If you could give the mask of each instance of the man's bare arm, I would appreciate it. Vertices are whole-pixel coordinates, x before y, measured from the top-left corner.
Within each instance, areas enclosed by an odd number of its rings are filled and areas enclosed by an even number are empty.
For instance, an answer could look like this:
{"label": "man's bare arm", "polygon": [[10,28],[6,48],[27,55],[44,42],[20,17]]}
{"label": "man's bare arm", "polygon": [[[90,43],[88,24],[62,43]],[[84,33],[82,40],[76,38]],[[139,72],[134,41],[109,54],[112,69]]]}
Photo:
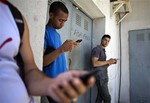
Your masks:
{"label": "man's bare arm", "polygon": [[112,58],[111,58],[108,60],[104,61],[100,61],[99,58],[95,57],[92,57],[92,63],[93,67],[103,66],[107,65],[116,64],[117,62],[117,60]]}
{"label": "man's bare arm", "polygon": [[[79,44],[71,40],[66,40],[59,48],[50,53],[43,56],[43,66],[46,66],[53,62],[61,53],[70,51],[75,48],[75,47]],[[44,50],[44,54],[45,52],[47,50]]]}
{"label": "man's bare arm", "polygon": [[99,58],[95,57],[92,57],[92,63],[93,67],[103,66],[108,65],[109,65],[109,61],[100,61]]}
{"label": "man's bare arm", "polygon": [[[46,91],[47,86],[46,88],[47,83],[49,83],[51,81],[50,78],[47,77],[46,79],[46,77],[37,67],[34,61],[34,59],[31,47],[29,41],[29,32],[27,24],[25,20],[24,18],[24,33],[22,38],[22,42],[20,50],[21,55],[24,63],[24,67],[25,83],[27,87],[29,94],[36,95],[42,94],[43,95],[47,95],[45,94],[47,90]],[[41,84],[43,85],[38,85]],[[44,93],[41,93],[42,92]]]}

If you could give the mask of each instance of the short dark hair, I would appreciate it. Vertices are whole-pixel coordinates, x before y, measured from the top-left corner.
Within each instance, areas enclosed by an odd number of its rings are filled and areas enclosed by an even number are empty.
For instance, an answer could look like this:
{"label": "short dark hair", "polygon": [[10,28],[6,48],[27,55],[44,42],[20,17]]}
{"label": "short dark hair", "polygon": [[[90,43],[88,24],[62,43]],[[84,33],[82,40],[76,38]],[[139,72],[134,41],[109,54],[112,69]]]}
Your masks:
{"label": "short dark hair", "polygon": [[49,13],[54,13],[55,14],[59,12],[60,11],[62,11],[68,14],[69,13],[67,8],[64,3],[63,3],[59,1],[57,1],[53,2],[50,6],[49,11]]}
{"label": "short dark hair", "polygon": [[111,36],[107,34],[106,34],[104,35],[103,35],[101,40],[102,40],[106,37],[110,39],[111,39]]}

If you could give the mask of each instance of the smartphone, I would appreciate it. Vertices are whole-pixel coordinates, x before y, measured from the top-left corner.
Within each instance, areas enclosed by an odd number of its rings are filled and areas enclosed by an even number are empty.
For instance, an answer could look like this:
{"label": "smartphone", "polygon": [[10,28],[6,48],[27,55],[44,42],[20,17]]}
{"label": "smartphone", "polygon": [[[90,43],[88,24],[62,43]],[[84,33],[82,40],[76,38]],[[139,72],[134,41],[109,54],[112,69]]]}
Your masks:
{"label": "smartphone", "polygon": [[87,84],[88,79],[93,76],[94,76],[100,72],[100,70],[92,70],[94,71],[90,71],[89,73],[82,75],[79,77],[85,85],[86,84]]}
{"label": "smartphone", "polygon": [[80,43],[82,40],[83,39],[78,39],[76,42]]}

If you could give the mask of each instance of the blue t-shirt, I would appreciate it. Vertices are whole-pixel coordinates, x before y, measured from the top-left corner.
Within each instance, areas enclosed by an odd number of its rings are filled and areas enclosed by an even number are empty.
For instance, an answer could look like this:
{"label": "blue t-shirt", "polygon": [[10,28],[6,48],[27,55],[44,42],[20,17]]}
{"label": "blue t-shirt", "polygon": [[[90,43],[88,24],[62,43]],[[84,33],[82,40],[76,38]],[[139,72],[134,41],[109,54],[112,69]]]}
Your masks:
{"label": "blue t-shirt", "polygon": [[[58,32],[53,28],[49,26],[46,26],[45,36],[44,41],[44,48],[46,51],[46,53],[49,53],[55,50],[61,46],[62,45],[61,38]],[[67,70],[66,65],[65,54],[63,53],[59,55],[52,63],[45,67],[43,67],[43,70],[45,74],[52,78],[54,78],[60,74],[61,73],[66,71]]]}

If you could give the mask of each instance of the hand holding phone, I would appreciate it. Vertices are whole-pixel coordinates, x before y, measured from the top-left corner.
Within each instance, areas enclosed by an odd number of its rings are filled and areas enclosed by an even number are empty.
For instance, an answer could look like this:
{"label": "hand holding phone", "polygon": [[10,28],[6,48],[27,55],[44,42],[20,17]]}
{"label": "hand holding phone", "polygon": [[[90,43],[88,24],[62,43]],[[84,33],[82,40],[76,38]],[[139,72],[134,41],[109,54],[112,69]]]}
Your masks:
{"label": "hand holding phone", "polygon": [[81,39],[79,39],[75,42],[79,43],[83,40]]}
{"label": "hand holding phone", "polygon": [[88,79],[93,76],[94,76],[100,72],[100,70],[96,70],[98,69],[91,71],[90,72],[80,76],[79,78],[81,79],[84,84],[87,84]]}

